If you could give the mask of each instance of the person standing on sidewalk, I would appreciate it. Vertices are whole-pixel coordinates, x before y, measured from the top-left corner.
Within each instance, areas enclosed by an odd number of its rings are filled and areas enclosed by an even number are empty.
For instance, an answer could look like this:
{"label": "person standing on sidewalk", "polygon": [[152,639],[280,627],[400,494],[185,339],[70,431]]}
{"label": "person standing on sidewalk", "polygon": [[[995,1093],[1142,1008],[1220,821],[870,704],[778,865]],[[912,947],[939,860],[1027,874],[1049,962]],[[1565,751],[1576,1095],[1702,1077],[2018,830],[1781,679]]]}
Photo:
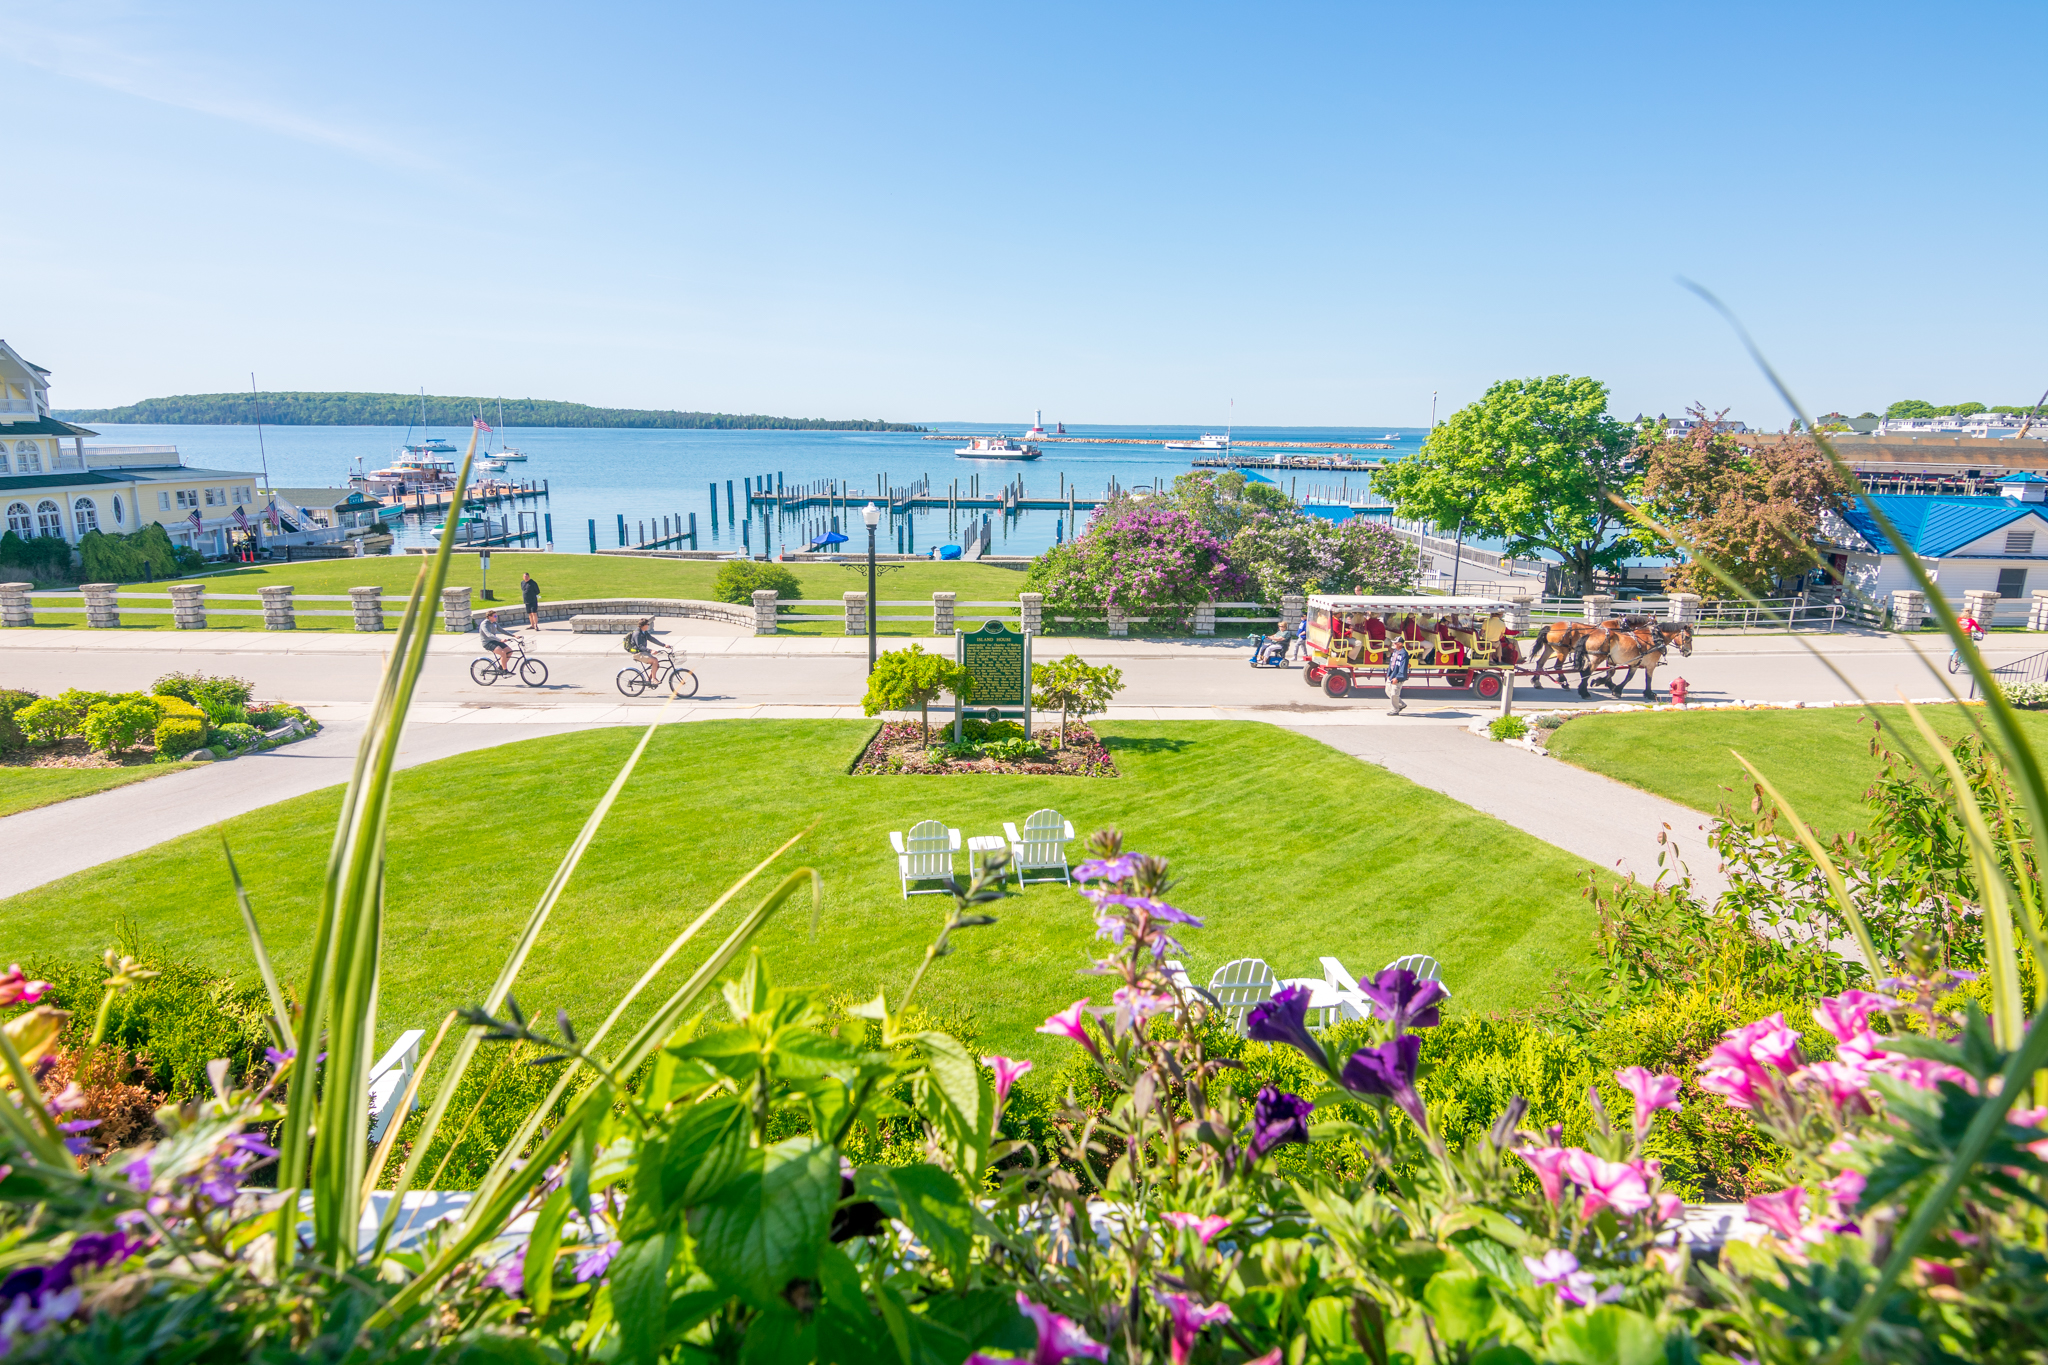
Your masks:
{"label": "person standing on sidewalk", "polygon": [[538,612],[540,600],[540,589],[536,581],[528,574],[523,574],[520,586],[524,607],[528,617],[529,627],[537,629],[539,625]]}
{"label": "person standing on sidewalk", "polygon": [[1385,688],[1386,695],[1391,704],[1389,713],[1399,715],[1406,707],[1401,698],[1401,691],[1409,673],[1409,655],[1405,641],[1396,637],[1387,662]]}

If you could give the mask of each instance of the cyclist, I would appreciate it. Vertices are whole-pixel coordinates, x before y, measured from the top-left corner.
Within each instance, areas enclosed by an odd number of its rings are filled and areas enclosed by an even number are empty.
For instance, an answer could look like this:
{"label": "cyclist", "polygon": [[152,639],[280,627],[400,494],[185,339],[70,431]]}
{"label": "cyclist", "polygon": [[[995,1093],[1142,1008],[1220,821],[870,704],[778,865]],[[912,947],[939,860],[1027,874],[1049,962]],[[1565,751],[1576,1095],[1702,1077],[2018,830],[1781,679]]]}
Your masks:
{"label": "cyclist", "polygon": [[655,684],[657,664],[652,652],[656,642],[655,638],[658,633],[652,630],[652,618],[641,618],[636,629],[625,636],[625,648],[646,671],[650,685]]}
{"label": "cyclist", "polygon": [[500,626],[497,612],[487,614],[480,630],[481,644],[497,655],[499,668],[504,671],[510,671],[512,637]]}
{"label": "cyclist", "polygon": [[1958,626],[1975,641],[1981,641],[1984,637],[1984,628],[1974,617],[1964,614],[1958,617]]}

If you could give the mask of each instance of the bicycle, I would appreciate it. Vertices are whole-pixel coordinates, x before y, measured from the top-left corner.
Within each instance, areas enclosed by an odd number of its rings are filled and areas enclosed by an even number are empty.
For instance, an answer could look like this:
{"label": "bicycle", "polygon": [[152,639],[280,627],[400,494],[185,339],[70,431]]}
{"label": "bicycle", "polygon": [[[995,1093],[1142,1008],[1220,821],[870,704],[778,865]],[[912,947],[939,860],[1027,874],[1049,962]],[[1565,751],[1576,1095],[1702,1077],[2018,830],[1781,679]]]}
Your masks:
{"label": "bicycle", "polygon": [[617,687],[626,697],[638,697],[666,681],[672,697],[687,698],[696,695],[699,685],[698,677],[690,670],[681,666],[683,657],[673,650],[658,647],[649,651],[656,660],[653,678],[639,665],[620,671],[616,681]]}
{"label": "bicycle", "polygon": [[[1963,661],[1959,650],[1953,648],[1947,660],[1947,671],[1952,675],[1960,673],[1963,667]],[[1981,632],[1972,632],[1970,638],[1976,642],[1981,642],[1984,637]]]}
{"label": "bicycle", "polygon": [[517,659],[511,668],[501,667],[494,655],[487,655],[473,661],[469,672],[473,681],[482,686],[491,686],[500,678],[516,675],[525,686],[538,687],[547,683],[548,671],[545,662],[527,655],[523,643],[514,638],[507,642]]}

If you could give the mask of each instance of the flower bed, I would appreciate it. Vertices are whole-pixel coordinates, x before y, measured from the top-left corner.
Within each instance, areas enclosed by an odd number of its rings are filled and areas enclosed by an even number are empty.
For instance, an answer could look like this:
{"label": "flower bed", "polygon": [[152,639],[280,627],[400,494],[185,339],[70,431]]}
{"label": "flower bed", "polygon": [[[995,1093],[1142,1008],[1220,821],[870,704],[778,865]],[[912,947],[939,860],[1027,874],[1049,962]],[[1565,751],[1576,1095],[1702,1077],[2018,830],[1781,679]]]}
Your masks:
{"label": "flower bed", "polygon": [[1114,761],[1099,737],[1087,725],[1070,724],[1064,749],[1060,747],[1058,726],[1039,727],[1031,741],[1025,741],[1021,725],[1010,722],[966,722],[963,742],[953,744],[951,726],[932,726],[930,746],[925,743],[923,726],[914,722],[885,722],[851,769],[854,775],[1013,774],[1118,777]]}

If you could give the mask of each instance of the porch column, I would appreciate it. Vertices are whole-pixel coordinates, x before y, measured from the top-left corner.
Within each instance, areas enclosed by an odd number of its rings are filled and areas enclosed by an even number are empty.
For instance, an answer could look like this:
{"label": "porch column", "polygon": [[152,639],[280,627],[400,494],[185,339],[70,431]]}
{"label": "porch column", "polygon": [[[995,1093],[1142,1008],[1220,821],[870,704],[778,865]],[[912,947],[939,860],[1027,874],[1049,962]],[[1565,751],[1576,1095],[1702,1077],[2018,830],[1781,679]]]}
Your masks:
{"label": "porch column", "polygon": [[845,618],[845,635],[866,635],[868,606],[866,593],[862,592],[847,592],[842,595]]}
{"label": "porch column", "polygon": [[777,611],[778,605],[778,594],[773,590],[757,590],[752,593],[752,601],[755,615],[754,632],[755,636],[771,636],[776,634],[778,629]]}
{"label": "porch column", "polygon": [[1701,598],[1698,594],[1684,593],[1672,593],[1669,599],[1666,620],[1672,623],[1691,623],[1699,620]]}
{"label": "porch column", "polygon": [[933,631],[934,636],[950,637],[955,633],[956,592],[946,591],[933,593],[934,620]]}
{"label": "porch column", "polygon": [[1021,628],[1025,634],[1041,634],[1043,630],[1043,593],[1024,592],[1020,594]]}

